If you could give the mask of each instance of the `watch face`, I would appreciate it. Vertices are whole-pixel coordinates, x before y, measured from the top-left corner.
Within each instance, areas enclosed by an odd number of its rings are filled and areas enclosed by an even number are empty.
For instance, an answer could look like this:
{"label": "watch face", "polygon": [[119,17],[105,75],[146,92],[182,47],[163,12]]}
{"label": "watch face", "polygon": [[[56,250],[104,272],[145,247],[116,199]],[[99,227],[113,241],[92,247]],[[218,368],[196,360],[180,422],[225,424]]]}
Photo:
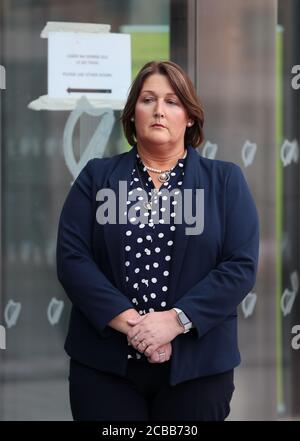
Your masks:
{"label": "watch face", "polygon": [[182,312],[180,313],[179,314],[179,318],[183,326],[188,325],[186,324],[190,323],[190,321],[186,315]]}

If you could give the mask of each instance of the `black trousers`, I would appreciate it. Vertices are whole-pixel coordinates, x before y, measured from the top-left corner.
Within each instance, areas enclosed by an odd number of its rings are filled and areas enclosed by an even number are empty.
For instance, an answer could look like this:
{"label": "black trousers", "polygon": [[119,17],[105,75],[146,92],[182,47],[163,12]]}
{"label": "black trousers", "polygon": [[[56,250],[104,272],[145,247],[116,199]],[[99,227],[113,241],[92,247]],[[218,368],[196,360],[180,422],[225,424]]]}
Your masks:
{"label": "black trousers", "polygon": [[83,421],[89,420],[104,421],[177,421],[223,421],[228,415],[230,411],[230,403],[234,389],[233,378],[233,370],[228,371],[220,374],[203,377],[187,381],[174,386],[169,386],[170,361],[160,364],[152,364],[147,361],[129,359],[126,377],[121,377],[117,375],[96,370],[71,359],[69,380],[71,409],[74,420]]}

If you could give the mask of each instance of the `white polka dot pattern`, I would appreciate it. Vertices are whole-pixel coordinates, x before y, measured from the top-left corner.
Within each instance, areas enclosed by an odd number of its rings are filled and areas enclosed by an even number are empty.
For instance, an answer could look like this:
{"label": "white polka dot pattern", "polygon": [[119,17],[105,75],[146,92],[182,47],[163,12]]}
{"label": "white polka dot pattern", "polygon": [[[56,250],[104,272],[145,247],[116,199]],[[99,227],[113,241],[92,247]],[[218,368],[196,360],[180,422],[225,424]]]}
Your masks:
{"label": "white polka dot pattern", "polygon": [[[126,291],[125,292],[140,315],[163,310],[167,308],[167,299],[174,241],[174,235],[176,230],[174,213],[176,202],[171,199],[172,203],[166,202],[168,197],[159,191],[158,196],[152,216],[156,215],[160,223],[154,223],[151,217],[151,210],[145,213],[148,218],[148,223],[140,223],[137,218],[142,214],[140,206],[135,206],[136,217],[131,216],[128,223],[124,225],[124,237],[125,271],[126,275],[125,280]],[[147,185],[150,190],[154,189],[154,184],[147,171],[143,167],[137,154],[137,163],[132,173],[129,195],[135,190],[140,191]],[[179,188],[183,181],[184,160],[180,160],[172,172],[170,180],[166,183],[170,191],[175,188]],[[137,352],[132,346],[128,346],[128,358],[142,359],[146,357]],[[134,201],[127,201],[128,213],[131,206],[137,205],[137,200],[142,201],[144,197],[140,196]],[[163,218],[169,205],[171,223],[166,223]]]}

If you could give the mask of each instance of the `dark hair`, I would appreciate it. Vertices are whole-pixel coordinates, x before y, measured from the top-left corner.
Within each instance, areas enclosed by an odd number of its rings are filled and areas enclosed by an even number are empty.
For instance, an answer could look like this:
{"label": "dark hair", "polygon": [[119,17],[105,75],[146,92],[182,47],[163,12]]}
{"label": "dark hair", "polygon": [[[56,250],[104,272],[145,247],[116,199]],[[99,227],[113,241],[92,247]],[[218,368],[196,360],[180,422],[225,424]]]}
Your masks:
{"label": "dark hair", "polygon": [[174,62],[168,61],[152,61],[145,64],[141,69],[137,75],[131,86],[129,93],[121,118],[125,135],[130,145],[134,145],[136,141],[135,123],[130,119],[134,116],[136,104],[145,80],[149,76],[153,74],[158,73],[166,76],[175,92],[185,108],[189,118],[193,120],[194,124],[190,127],[186,128],[184,140],[185,144],[194,147],[200,146],[204,139],[203,129],[204,119],[204,112],[203,107],[198,97],[192,82],[182,68]]}

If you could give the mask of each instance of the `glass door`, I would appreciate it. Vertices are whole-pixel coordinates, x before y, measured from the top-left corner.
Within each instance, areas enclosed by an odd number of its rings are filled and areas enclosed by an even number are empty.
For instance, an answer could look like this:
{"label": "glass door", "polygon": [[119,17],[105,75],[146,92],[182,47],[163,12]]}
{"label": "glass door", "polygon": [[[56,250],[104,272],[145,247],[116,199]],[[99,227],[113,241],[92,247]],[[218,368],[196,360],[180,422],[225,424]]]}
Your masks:
{"label": "glass door", "polygon": [[[128,33],[131,37],[132,61],[132,76],[147,60],[155,58],[169,58],[169,0],[158,1],[116,0],[95,0],[85,3],[79,0],[39,1],[2,0],[1,5],[1,64],[5,65],[7,75],[6,90],[1,92],[1,167],[2,231],[0,323],[5,325],[7,334],[7,349],[0,352],[0,420],[58,420],[71,419],[68,398],[68,359],[63,348],[69,317],[70,305],[56,277],[55,254],[58,219],[61,208],[74,177],[70,167],[65,144],[68,139],[74,160],[77,165],[101,123],[101,114],[90,115],[84,108],[67,110],[63,108],[39,110],[33,103],[47,94],[47,38],[40,37],[48,22],[55,23],[83,24],[108,25],[111,33]],[[115,118],[110,120],[111,126],[106,133],[107,139],[100,152],[95,146],[94,154],[108,156],[128,150],[119,120],[120,110],[109,109]]]}

